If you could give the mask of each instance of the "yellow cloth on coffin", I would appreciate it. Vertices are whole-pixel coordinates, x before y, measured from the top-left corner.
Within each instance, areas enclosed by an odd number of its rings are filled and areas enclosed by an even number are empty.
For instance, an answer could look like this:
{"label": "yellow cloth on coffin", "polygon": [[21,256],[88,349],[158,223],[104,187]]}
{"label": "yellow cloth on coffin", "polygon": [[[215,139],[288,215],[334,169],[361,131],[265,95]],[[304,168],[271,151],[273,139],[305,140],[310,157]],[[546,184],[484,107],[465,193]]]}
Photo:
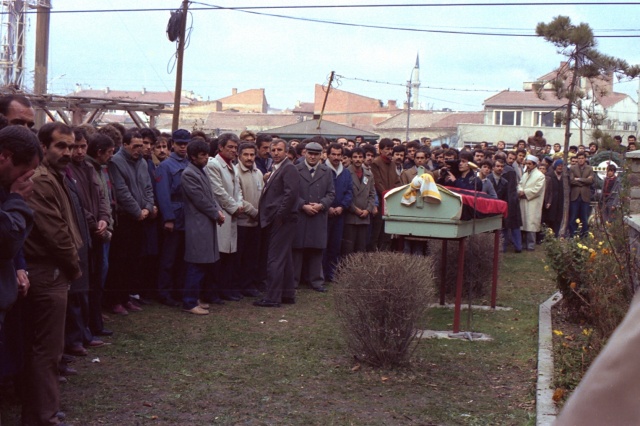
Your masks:
{"label": "yellow cloth on coffin", "polygon": [[441,196],[436,184],[431,174],[426,173],[414,178],[409,185],[402,198],[401,204],[409,206],[415,203],[419,193],[425,202],[434,203],[441,203]]}

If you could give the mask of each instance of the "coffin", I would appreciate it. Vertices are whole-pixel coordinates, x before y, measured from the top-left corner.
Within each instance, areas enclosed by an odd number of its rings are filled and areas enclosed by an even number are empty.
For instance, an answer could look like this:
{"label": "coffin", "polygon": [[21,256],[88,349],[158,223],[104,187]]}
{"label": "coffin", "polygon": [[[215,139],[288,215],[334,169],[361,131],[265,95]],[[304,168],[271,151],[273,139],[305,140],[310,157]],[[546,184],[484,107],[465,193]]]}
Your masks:
{"label": "coffin", "polygon": [[405,185],[389,191],[384,195],[383,214],[386,233],[407,236],[431,238],[457,239],[472,235],[501,229],[503,216],[506,216],[507,206],[504,201],[483,198],[480,201],[480,196],[458,193],[452,191],[441,185],[437,185],[442,202],[434,203],[425,201],[422,197],[418,197],[415,203],[409,206],[402,204],[403,195],[410,185]]}

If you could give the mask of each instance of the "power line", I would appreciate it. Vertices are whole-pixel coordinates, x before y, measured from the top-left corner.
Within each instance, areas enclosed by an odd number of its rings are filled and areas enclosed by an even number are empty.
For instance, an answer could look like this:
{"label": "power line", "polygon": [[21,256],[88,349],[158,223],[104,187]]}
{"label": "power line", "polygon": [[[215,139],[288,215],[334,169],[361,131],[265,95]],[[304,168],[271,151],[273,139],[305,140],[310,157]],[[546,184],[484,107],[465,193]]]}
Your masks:
{"label": "power line", "polygon": [[[286,15],[259,12],[253,11],[256,9],[298,9],[323,8],[372,7],[429,7],[438,6],[443,7],[466,6],[477,6],[483,4],[477,3],[431,4],[415,5],[336,5],[312,6],[282,6],[272,7],[266,6],[244,7],[225,7],[199,2],[192,2],[204,6],[222,10],[231,10],[255,15],[275,17],[285,19],[352,27],[413,32],[444,34],[489,36],[506,37],[540,37],[535,34],[526,34],[462,31],[425,29],[351,23],[318,19],[298,17],[294,17]],[[556,3],[482,3],[488,6],[515,6],[528,5],[532,6],[547,5],[565,5],[564,1]],[[607,35],[605,36],[595,36],[599,38],[640,38],[640,35]],[[615,5],[616,3],[603,2],[602,5]],[[582,3],[566,3],[566,5],[577,5]],[[597,5],[597,3],[584,3],[584,5]],[[626,5],[632,5],[632,3],[620,3]]]}
{"label": "power line", "polygon": [[[375,4],[353,5],[301,5],[279,6],[239,6],[227,7],[198,2],[191,2],[202,7],[191,7],[190,10],[228,10],[263,16],[317,23],[352,27],[426,33],[461,35],[468,35],[506,37],[540,37],[535,34],[529,34],[465,31],[427,29],[361,24],[291,16],[271,13],[257,12],[256,10],[280,9],[285,10],[310,9],[387,8],[442,7],[474,7],[478,6],[489,7],[547,6],[577,5],[584,6],[627,6],[640,5],[640,2],[534,2],[520,3],[510,2],[488,3],[449,3],[427,4]],[[129,9],[112,9],[50,10],[50,14],[139,12],[173,11],[173,8],[131,8]],[[640,35],[619,34],[617,35],[595,35],[596,38],[640,38]],[[636,29],[607,29],[602,32],[613,31],[629,31],[636,32]],[[29,14],[42,13],[36,10],[25,12]],[[504,30],[508,31],[513,29],[505,28]],[[0,12],[1,15],[9,12]]]}
{"label": "power line", "polygon": [[[468,89],[450,88],[427,86],[419,86],[422,88],[434,90],[452,91],[469,92],[488,92],[492,93],[501,91],[504,89]],[[382,81],[374,80],[352,77],[347,77],[340,75],[336,75],[337,78],[346,80],[350,80],[381,84],[396,86],[406,87],[406,84],[395,83]]]}

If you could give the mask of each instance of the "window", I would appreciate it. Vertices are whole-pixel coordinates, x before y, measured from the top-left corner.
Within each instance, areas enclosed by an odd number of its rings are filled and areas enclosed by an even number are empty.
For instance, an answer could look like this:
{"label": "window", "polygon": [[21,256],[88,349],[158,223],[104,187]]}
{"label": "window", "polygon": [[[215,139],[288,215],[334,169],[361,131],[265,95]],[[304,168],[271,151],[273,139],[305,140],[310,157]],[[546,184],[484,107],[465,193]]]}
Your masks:
{"label": "window", "polygon": [[522,111],[507,111],[495,110],[494,113],[494,124],[497,125],[522,126]]}
{"label": "window", "polygon": [[533,112],[532,119],[532,127],[562,127],[561,112],[557,111],[550,112]]}

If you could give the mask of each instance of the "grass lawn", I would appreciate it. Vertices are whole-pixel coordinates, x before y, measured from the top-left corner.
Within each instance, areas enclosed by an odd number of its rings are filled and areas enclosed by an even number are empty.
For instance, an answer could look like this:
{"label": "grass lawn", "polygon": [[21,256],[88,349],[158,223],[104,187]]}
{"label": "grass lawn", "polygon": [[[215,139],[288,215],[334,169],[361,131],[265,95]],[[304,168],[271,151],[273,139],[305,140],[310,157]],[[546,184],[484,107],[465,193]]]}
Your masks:
{"label": "grass lawn", "polygon": [[[110,346],[91,350],[88,357],[79,359],[72,365],[81,374],[69,378],[62,391],[63,408],[71,425],[207,425],[220,424],[277,425],[535,425],[535,388],[538,305],[554,291],[554,284],[543,269],[542,250],[531,253],[505,254],[502,261],[498,299],[498,305],[514,307],[512,311],[474,312],[468,329],[466,310],[462,314],[462,330],[485,332],[495,338],[493,342],[470,342],[451,340],[422,340],[416,352],[411,368],[396,370],[378,370],[359,364],[347,351],[335,319],[332,293],[322,294],[305,289],[298,292],[298,304],[277,309],[255,308],[249,299],[212,308],[212,315],[199,317],[158,305],[147,307],[143,312],[123,317],[113,317],[108,326],[116,331]],[[445,309],[432,309],[422,328],[451,330],[453,312]],[[16,409],[3,406],[3,425],[17,417]],[[90,362],[98,356],[100,363]],[[473,302],[489,304],[487,300]]]}

